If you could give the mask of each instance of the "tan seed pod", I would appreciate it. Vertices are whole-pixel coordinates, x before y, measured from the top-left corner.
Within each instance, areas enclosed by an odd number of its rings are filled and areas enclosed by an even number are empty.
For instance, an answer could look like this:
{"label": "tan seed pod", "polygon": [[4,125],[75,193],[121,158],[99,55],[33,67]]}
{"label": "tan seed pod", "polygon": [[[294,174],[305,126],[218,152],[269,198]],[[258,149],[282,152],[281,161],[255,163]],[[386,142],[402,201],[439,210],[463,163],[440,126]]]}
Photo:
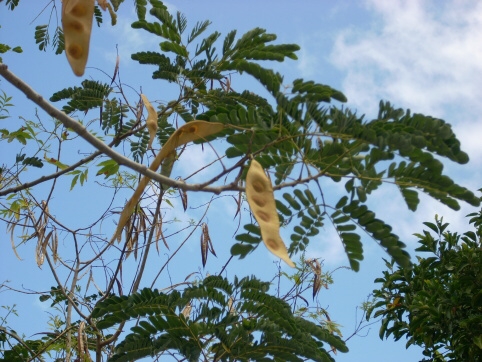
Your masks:
{"label": "tan seed pod", "polygon": [[77,340],[78,356],[80,356],[84,355],[84,339],[85,325],[85,321],[84,323],[83,321],[79,323]]}
{"label": "tan seed pod", "polygon": [[51,246],[53,257],[54,263],[57,263],[59,258],[58,257],[58,235],[55,226],[53,228],[53,233]]}
{"label": "tan seed pod", "polygon": [[158,154],[151,164],[150,169],[156,171],[164,159],[174,150],[180,146],[196,140],[204,139],[209,136],[218,133],[224,129],[224,124],[216,122],[211,122],[196,120],[194,120],[178,128],[169,138],[163,146]]}
{"label": "tan seed pod", "polygon": [[287,249],[279,233],[279,217],[276,208],[273,189],[270,181],[262,167],[254,158],[251,162],[246,178],[246,194],[248,203],[260,227],[262,239],[269,251],[283,260],[291,267],[295,267],[288,254]]}
{"label": "tan seed pod", "polygon": [[[14,232],[15,228],[18,224],[17,225],[18,221],[17,222],[13,222],[8,226],[7,227],[7,231],[10,232],[10,238],[12,250],[14,251],[14,253],[18,260],[23,260],[19,255],[17,251],[17,246],[15,242]],[[19,219],[15,216],[15,217],[17,220]]]}
{"label": "tan seed pod", "polygon": [[[225,125],[221,123],[196,120],[188,123],[182,126],[175,131],[166,142],[151,164],[149,169],[155,172],[159,167],[164,159],[170,155],[176,148],[189,142],[205,138],[211,135],[218,133],[224,129]],[[119,219],[116,231],[111,242],[117,239],[120,243],[121,234],[122,230],[127,222],[151,178],[144,176],[141,179],[133,195],[124,208]]]}
{"label": "tan seed pod", "polygon": [[68,61],[74,73],[78,76],[83,76],[87,62],[94,12],[95,0],[62,0],[62,24],[65,42],[65,50]]}
{"label": "tan seed pod", "polygon": [[201,234],[200,242],[201,248],[201,252],[203,268],[205,267],[207,261],[208,253],[208,241],[209,240],[205,239],[204,233]]}
{"label": "tan seed pod", "polygon": [[208,253],[209,252],[215,256],[216,256],[209,233],[208,227],[206,223],[202,223],[202,232],[200,242],[201,240],[201,248],[202,262],[204,268],[205,266],[207,261]]}
{"label": "tan seed pod", "polygon": [[192,305],[190,301],[186,304],[186,305],[181,312],[181,313],[187,320],[188,318],[189,320],[192,309]]}
{"label": "tan seed pod", "polygon": [[230,296],[228,300],[227,307],[228,305],[228,310],[229,314],[233,315],[237,315],[234,304],[234,300],[232,296]]}
{"label": "tan seed pod", "polygon": [[43,231],[38,234],[38,240],[36,250],[36,261],[39,268],[43,265],[45,256],[47,249],[48,243],[50,239],[52,236],[53,231],[50,231],[45,238],[43,237],[45,233],[45,229],[43,229]]}
{"label": "tan seed pod", "polygon": [[[179,193],[182,203],[184,211],[186,211],[188,206],[188,199],[187,192],[185,190],[179,189]],[[181,177],[180,180],[181,181],[182,181]]]}
{"label": "tan seed pod", "polygon": [[148,145],[148,149],[151,149],[153,141],[154,141],[158,128],[158,117],[157,113],[155,109],[144,94],[141,94],[141,96],[142,100],[148,111],[148,116],[146,120],[146,124],[149,134],[150,137]]}
{"label": "tan seed pod", "polygon": [[310,266],[314,274],[313,285],[313,300],[319,292],[322,286],[322,279],[321,277],[322,271],[320,262],[316,259],[312,258],[314,259],[309,259],[305,260],[306,264]]}
{"label": "tan seed pod", "polygon": [[175,133],[179,133],[176,136],[177,140],[176,143],[177,143],[176,147],[186,144],[190,142],[205,138],[211,135],[219,132],[224,128],[224,124],[215,122],[209,122],[205,121],[195,120],[181,126]]}
{"label": "tan seed pod", "polygon": [[156,225],[157,230],[156,237],[156,248],[159,254],[158,240],[162,239],[163,242],[167,249],[170,250],[162,230],[162,218],[159,218],[159,221]]}

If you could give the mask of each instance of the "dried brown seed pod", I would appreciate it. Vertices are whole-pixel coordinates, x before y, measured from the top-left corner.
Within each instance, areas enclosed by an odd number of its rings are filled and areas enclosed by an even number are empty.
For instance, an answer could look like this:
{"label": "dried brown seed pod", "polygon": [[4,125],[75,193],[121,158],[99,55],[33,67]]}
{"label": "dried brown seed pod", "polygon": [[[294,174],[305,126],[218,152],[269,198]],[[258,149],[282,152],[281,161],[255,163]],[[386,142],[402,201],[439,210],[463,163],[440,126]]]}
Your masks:
{"label": "dried brown seed pod", "polygon": [[187,320],[188,318],[189,320],[192,309],[192,305],[190,301],[186,304],[186,305],[181,312],[181,313]]}
{"label": "dried brown seed pod", "polygon": [[[186,212],[188,205],[188,199],[187,192],[185,190],[179,189],[179,193],[182,203],[184,212],[185,210]],[[180,178],[179,180],[182,181],[184,181]]]}
{"label": "dried brown seed pod", "polygon": [[313,258],[314,259],[309,259],[305,260],[306,264],[310,266],[314,274],[313,285],[313,300],[319,292],[322,286],[322,279],[321,277],[322,271],[320,262],[317,259]]}
{"label": "dried brown seed pod", "polygon": [[202,232],[200,240],[201,242],[201,250],[202,262],[204,268],[205,266],[207,261],[208,253],[209,252],[215,256],[216,256],[209,233],[208,227],[206,223],[202,223]]}

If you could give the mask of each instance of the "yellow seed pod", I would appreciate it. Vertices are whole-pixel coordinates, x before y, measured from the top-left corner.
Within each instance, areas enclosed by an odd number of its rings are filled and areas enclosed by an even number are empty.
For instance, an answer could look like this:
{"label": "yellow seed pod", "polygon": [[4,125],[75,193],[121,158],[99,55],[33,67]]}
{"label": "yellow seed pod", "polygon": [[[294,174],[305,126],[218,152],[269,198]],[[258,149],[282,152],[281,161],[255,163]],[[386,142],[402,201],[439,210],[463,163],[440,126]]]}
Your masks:
{"label": "yellow seed pod", "polygon": [[62,0],[62,24],[65,42],[65,50],[68,61],[74,73],[78,76],[83,76],[87,61],[89,49],[90,38],[94,13],[95,0]]}
{"label": "yellow seed pod", "polygon": [[[194,120],[182,126],[175,131],[166,142],[156,157],[150,165],[149,169],[155,172],[159,167],[164,159],[172,155],[176,148],[189,142],[205,138],[219,132],[225,128],[224,124],[215,122],[209,122],[197,120]],[[120,241],[122,231],[146,187],[150,179],[149,177],[143,176],[140,181],[132,197],[126,204],[122,212],[112,241],[116,239]]]}
{"label": "yellow seed pod", "polygon": [[178,136],[176,136],[177,140],[177,147],[192,141],[203,139],[213,134],[220,132],[224,127],[223,123],[218,123],[202,121],[196,120],[197,121],[192,121],[184,125],[177,130]]}
{"label": "yellow seed pod", "polygon": [[178,147],[187,143],[205,138],[211,135],[218,133],[224,129],[224,124],[215,122],[211,122],[196,120],[194,120],[182,126],[175,131],[165,143],[151,165],[151,169],[153,167],[157,170],[163,160],[174,150]]}
{"label": "yellow seed pod", "polygon": [[148,111],[148,116],[146,120],[146,124],[150,137],[148,145],[148,149],[151,149],[153,141],[154,141],[158,128],[158,116],[156,111],[147,98],[144,94],[141,94],[141,96],[142,100]]}
{"label": "yellow seed pod", "polygon": [[252,160],[246,178],[246,194],[248,203],[260,227],[262,239],[269,251],[283,260],[291,267],[295,267],[288,254],[287,249],[279,233],[279,217],[276,208],[273,189],[270,181],[260,164],[256,160]]}

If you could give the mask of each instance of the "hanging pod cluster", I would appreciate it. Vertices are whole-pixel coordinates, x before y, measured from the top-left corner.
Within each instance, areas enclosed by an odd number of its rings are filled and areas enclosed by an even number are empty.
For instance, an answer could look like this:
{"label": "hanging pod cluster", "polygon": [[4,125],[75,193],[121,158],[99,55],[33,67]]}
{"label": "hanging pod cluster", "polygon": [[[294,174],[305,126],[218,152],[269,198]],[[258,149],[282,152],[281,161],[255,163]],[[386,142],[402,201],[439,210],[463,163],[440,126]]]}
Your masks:
{"label": "hanging pod cluster", "polygon": [[83,76],[88,56],[90,39],[94,14],[95,0],[62,0],[62,24],[65,42],[65,50],[68,61],[74,73],[78,76]]}
{"label": "hanging pod cluster", "polygon": [[260,227],[262,239],[269,251],[283,260],[291,267],[296,267],[288,255],[287,249],[279,233],[280,225],[272,186],[270,181],[262,167],[254,158],[251,162],[246,178],[246,194],[249,205]]}
{"label": "hanging pod cluster", "polygon": [[[180,146],[196,140],[204,139],[209,136],[218,133],[223,130],[225,126],[222,123],[194,120],[178,128],[169,138],[163,146],[151,164],[149,169],[153,171],[157,171],[162,162],[167,158],[175,156],[175,149]],[[127,203],[122,211],[116,231],[111,242],[116,240],[120,241],[122,230],[127,223],[150,179],[149,177],[143,176],[138,185],[131,198]]]}

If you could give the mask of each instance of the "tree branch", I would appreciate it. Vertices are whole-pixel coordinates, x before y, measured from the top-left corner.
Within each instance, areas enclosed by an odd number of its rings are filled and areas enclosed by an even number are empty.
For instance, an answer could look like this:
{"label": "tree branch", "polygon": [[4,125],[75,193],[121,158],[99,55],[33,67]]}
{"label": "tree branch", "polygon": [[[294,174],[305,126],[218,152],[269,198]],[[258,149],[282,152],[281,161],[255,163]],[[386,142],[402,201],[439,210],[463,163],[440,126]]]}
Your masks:
{"label": "tree branch", "polygon": [[234,191],[238,189],[237,185],[230,184],[216,187],[199,184],[187,184],[182,181],[171,179],[149,169],[146,166],[133,161],[117,152],[93,135],[80,123],[66,114],[59,110],[46,100],[21,79],[8,70],[8,65],[0,63],[0,75],[26,95],[26,97],[36,104],[48,114],[59,121],[66,127],[70,128],[91,145],[121,165],[125,166],[151,179],[172,187],[188,191],[201,191],[219,194],[224,191]]}

